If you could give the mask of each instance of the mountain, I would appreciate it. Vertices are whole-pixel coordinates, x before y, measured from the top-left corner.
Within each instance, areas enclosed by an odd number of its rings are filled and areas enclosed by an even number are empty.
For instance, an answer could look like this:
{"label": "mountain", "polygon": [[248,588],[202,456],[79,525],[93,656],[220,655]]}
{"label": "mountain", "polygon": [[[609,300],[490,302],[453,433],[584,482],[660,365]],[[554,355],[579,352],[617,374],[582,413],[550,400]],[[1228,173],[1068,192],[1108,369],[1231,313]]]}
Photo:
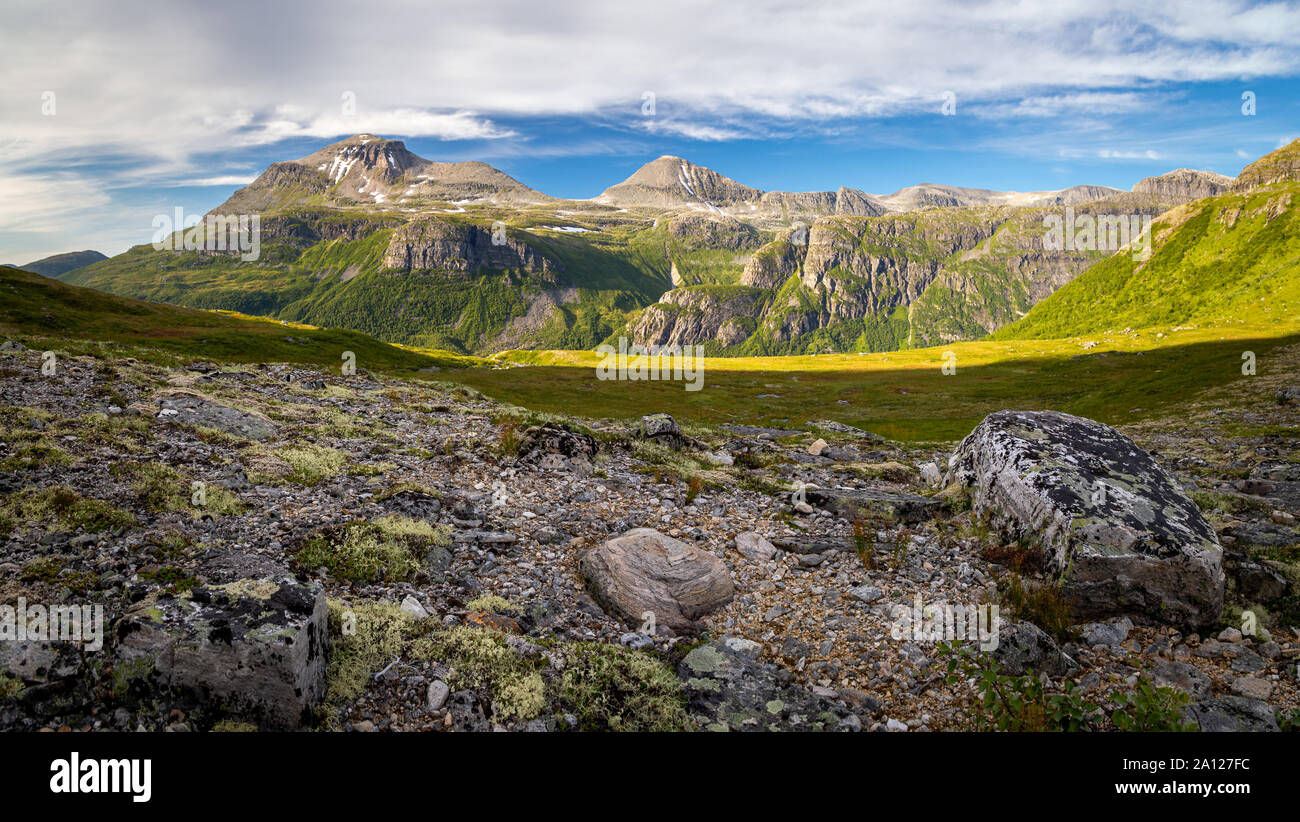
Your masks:
{"label": "mountain", "polygon": [[1189,200],[1201,187],[1223,185],[1216,175],[1182,170],[1138,184],[1132,193],[1099,186],[1077,186],[1057,191],[1011,192],[922,184],[880,196],[845,187],[823,192],[761,191],[679,157],[661,156],[592,200],[555,200],[482,163],[436,163],[417,157],[398,141],[361,133],[297,160],[276,163],[212,213],[260,215],[260,254],[248,262],[230,250],[156,250],[147,244],[61,276],[66,281],[136,298],[260,315],[313,325],[356,329],[393,342],[483,355],[514,347],[587,349],[624,335],[641,344],[698,344],[718,355],[810,353],[831,350],[888,350],[978,338],[1020,318],[1038,303],[1116,249],[1051,250],[1045,246],[1046,222],[1070,205],[1078,216],[1102,219],[1154,217]]}
{"label": "mountain", "polygon": [[593,202],[625,208],[696,208],[743,218],[808,217],[837,215],[860,216],[878,216],[893,211],[907,211],[930,207],[1075,205],[1119,194],[1120,190],[1101,186],[1077,186],[1058,191],[1012,192],[965,188],[927,183],[903,188],[889,195],[874,195],[844,186],[835,191],[806,192],[764,191],[747,186],[705,167],[696,165],[679,157],[666,155],[646,164],[624,181],[605,190]]}
{"label": "mountain", "polygon": [[58,277],[101,260],[108,259],[106,255],[94,250],[86,250],[77,252],[67,252],[46,257],[39,260],[16,267],[48,277]]}
{"label": "mountain", "polygon": [[1192,325],[1271,325],[1300,315],[1300,168],[1300,140],[1274,152],[1246,168],[1228,193],[1190,202],[1161,216],[1153,225],[1153,251],[1149,260],[1141,261],[1124,254],[1115,255],[1094,266],[1029,311],[1025,317],[993,334],[993,339],[1038,339],[1096,334],[1148,327],[1180,327]]}
{"label": "mountain", "polygon": [[528,187],[491,166],[480,162],[431,162],[408,151],[403,142],[360,133],[294,161],[274,163],[252,183],[238,191],[212,212],[218,214],[261,213],[290,205],[313,204],[385,206],[416,205],[429,202],[526,204],[547,202],[553,199]]}
{"label": "mountain", "polygon": [[1278,182],[1295,181],[1300,178],[1300,138],[1274,151],[1243,169],[1232,186],[1232,191],[1249,191]]}
{"label": "mountain", "polygon": [[[642,345],[704,344],[713,353],[750,356],[856,350],[881,351],[974,339],[1016,319],[1085,269],[1107,257],[1107,251],[1045,249],[1043,221],[1057,208],[963,206],[890,213],[877,218],[831,217],[817,218],[800,238],[787,229],[751,254],[736,284],[690,284],[664,294],[629,323],[629,336]],[[1153,218],[1170,204],[1135,205],[1122,195],[1115,202],[1101,200],[1075,206],[1077,216],[1142,215]]]}
{"label": "mountain", "polygon": [[739,183],[712,170],[673,156],[663,156],[643,166],[621,183],[610,187],[595,199],[595,202],[623,207],[638,206],[661,208],[698,204],[715,210],[720,207],[751,203],[759,200],[764,192]]}
{"label": "mountain", "polygon": [[1227,191],[1234,182],[1233,178],[1211,172],[1180,168],[1160,176],[1145,178],[1133,186],[1132,191],[1138,194],[1150,194],[1185,202],[1206,197],[1212,197]]}
{"label": "mountain", "polygon": [[925,183],[904,188],[890,195],[876,196],[872,198],[890,211],[905,211],[931,207],[999,206],[1033,207],[1074,205],[1101,199],[1119,193],[1117,189],[1100,186],[1076,186],[1058,191],[1016,192],[975,189]]}
{"label": "mountain", "polygon": [[19,337],[32,346],[44,338],[93,340],[100,345],[110,342],[131,347],[133,355],[156,361],[217,358],[226,361],[255,363],[290,362],[337,368],[339,351],[352,350],[367,368],[412,373],[431,367],[465,367],[482,362],[434,350],[416,354],[354,331],[319,329],[136,300],[67,284],[12,267],[0,266],[0,293],[4,293],[4,310],[0,315],[0,334]]}

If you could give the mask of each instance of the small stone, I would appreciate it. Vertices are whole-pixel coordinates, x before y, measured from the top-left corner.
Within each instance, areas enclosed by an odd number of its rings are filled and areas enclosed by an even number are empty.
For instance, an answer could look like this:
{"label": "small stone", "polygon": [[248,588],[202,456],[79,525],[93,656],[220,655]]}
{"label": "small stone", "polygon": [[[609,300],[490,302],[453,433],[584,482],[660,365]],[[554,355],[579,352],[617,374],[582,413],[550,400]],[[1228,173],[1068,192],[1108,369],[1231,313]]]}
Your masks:
{"label": "small stone", "polygon": [[401,603],[401,609],[403,613],[417,620],[422,620],[428,618],[429,614],[422,604],[412,596],[408,594]]}
{"label": "small stone", "polygon": [[640,650],[653,647],[654,643],[652,638],[643,633],[637,632],[628,632],[621,635],[618,642],[625,647],[635,650]]}
{"label": "small stone", "polygon": [[438,679],[431,682],[427,688],[426,697],[427,708],[431,711],[437,711],[441,709],[446,702],[450,693],[449,686],[443,681]]}
{"label": "small stone", "polygon": [[867,585],[861,585],[848,589],[849,596],[864,603],[872,603],[882,598],[885,594],[881,589]]}
{"label": "small stone", "polygon": [[766,538],[754,531],[747,531],[739,534],[735,537],[735,544],[738,551],[747,558],[762,561],[769,561],[775,556],[777,549]]}
{"label": "small stone", "polygon": [[1259,700],[1267,700],[1273,692],[1273,684],[1257,677],[1247,675],[1234,680],[1231,686],[1232,693],[1242,697]]}
{"label": "small stone", "polygon": [[808,454],[815,456],[820,456],[824,450],[825,451],[829,444],[823,439],[819,438],[808,447]]}

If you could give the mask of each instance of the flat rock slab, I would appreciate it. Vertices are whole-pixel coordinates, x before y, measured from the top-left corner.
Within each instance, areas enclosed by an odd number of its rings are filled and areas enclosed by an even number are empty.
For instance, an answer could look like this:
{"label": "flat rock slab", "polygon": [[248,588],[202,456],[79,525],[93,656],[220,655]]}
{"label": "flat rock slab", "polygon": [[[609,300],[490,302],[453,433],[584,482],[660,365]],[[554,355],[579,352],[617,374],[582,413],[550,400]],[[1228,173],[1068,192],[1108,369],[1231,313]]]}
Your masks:
{"label": "flat rock slab", "polygon": [[1224,593],[1223,555],[1217,536],[1175,480],[1130,439],[1104,424],[1059,412],[1000,411],[990,415],[964,439],[951,459],[947,483],[957,482],[971,489],[972,509],[1012,539],[1023,539],[1042,552],[1048,572],[1061,578],[1063,591],[1078,617],[1091,618],[1125,615],[1194,630],[1215,624],[1222,609]]}
{"label": "flat rock slab", "polygon": [[324,695],[328,635],[326,598],[320,586],[286,579],[243,580],[226,585],[196,588],[181,597],[166,597],[140,606],[117,622],[114,632],[117,639],[115,675],[143,698],[172,704],[211,722],[230,717],[271,729],[293,729],[303,725]]}
{"label": "flat rock slab", "polygon": [[883,437],[873,433],[846,424],[831,420],[816,420],[808,422],[809,426],[825,431],[830,431],[872,441],[883,441]]}
{"label": "flat rock slab", "polygon": [[856,544],[850,539],[845,538],[810,536],[775,536],[771,541],[774,546],[788,552],[802,555],[815,554],[821,554],[831,551],[846,551],[851,552],[856,550]]}
{"label": "flat rock slab", "polygon": [[581,572],[593,597],[607,612],[630,626],[641,625],[647,612],[653,613],[656,624],[666,625],[675,630],[692,630],[694,621],[730,602],[734,592],[733,581],[724,563],[712,554],[648,528],[637,528],[620,535],[585,553],[580,560]]}
{"label": "flat rock slab", "polygon": [[799,436],[805,433],[801,430],[781,429],[768,427],[730,424],[720,424],[720,428],[744,437],[764,437],[776,439]]}
{"label": "flat rock slab", "polygon": [[181,391],[171,391],[156,397],[160,420],[213,429],[252,440],[265,440],[275,437],[277,430],[275,424],[263,415],[230,407],[197,393]]}
{"label": "flat rock slab", "polygon": [[1225,696],[1216,698],[1204,698],[1190,705],[1184,712],[1184,718],[1196,724],[1202,732],[1275,732],[1279,730],[1273,709],[1264,701],[1238,696]]}
{"label": "flat rock slab", "polygon": [[907,523],[917,523],[933,518],[942,510],[943,501],[906,493],[897,493],[874,489],[830,489],[809,487],[804,492],[809,504],[829,511],[846,520],[852,520],[862,517],[887,519]]}

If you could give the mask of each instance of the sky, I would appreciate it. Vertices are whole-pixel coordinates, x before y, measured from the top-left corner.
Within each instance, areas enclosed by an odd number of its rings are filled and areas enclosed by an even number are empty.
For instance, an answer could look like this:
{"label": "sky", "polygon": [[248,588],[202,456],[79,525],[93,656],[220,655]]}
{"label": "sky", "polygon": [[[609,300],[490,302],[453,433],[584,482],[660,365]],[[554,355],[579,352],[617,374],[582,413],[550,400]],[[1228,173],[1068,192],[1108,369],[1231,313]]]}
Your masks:
{"label": "sky", "polygon": [[921,182],[1027,192],[1094,183],[1128,190],[1139,179],[1185,166],[1233,175],[1250,162],[1300,136],[1300,3],[1193,0],[1159,3],[1058,0],[1054,2],[726,2],[435,2],[157,2],[69,3],[58,0],[5,0],[0,67],[0,263],[22,264],[54,253],[91,248],[112,255],[150,239],[156,214],[207,212],[274,162],[302,157],[337,139],[364,131],[403,141],[412,152],[432,160],[486,161],[534,188],[557,197],[592,198],[659,155],[676,154],[759,189],[803,191],[850,187],[881,195]]}

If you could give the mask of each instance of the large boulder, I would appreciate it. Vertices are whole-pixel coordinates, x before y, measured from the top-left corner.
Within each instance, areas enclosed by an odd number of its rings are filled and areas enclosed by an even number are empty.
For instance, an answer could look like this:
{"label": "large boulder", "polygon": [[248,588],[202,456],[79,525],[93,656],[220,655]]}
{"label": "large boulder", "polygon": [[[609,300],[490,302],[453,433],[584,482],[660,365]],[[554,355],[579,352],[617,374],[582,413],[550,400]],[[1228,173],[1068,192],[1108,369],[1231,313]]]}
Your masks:
{"label": "large boulder", "polygon": [[114,678],[146,700],[163,701],[211,721],[228,717],[253,722],[267,729],[293,729],[305,723],[324,694],[328,633],[326,600],[322,588],[287,577],[279,579],[243,580],[225,585],[196,588],[186,594],[147,602],[119,620],[114,630],[118,643]]}
{"label": "large boulder", "polygon": [[640,625],[646,612],[653,613],[657,625],[666,625],[675,630],[691,630],[695,621],[729,602],[734,592],[732,577],[724,563],[712,554],[648,528],[637,528],[620,535],[585,553],[580,560],[581,571],[593,597],[607,612],[629,625]]}
{"label": "large boulder", "polygon": [[1078,616],[1086,618],[1130,615],[1142,621],[1166,623],[1193,630],[1215,625],[1222,609],[1224,593],[1223,555],[1217,536],[1179,484],[1130,439],[1104,424],[1058,412],[999,411],[990,415],[961,442],[951,460],[947,480],[970,487],[973,510],[1014,539],[1023,539],[1042,552],[1047,572],[1060,576],[1063,592]]}

